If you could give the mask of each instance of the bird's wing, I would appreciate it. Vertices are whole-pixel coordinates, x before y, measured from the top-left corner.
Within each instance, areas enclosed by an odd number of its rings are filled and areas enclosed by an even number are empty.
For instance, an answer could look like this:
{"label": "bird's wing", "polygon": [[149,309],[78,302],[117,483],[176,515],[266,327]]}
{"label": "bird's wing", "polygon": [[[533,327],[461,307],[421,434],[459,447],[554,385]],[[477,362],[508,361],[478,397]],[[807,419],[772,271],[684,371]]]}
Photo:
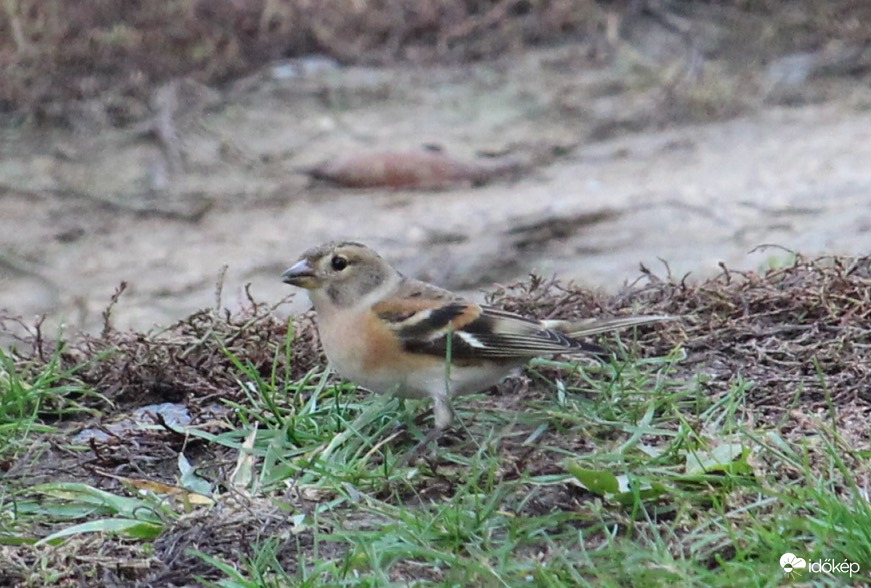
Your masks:
{"label": "bird's wing", "polygon": [[450,356],[455,359],[519,359],[571,351],[602,351],[596,346],[575,340],[556,330],[546,328],[541,322],[456,297],[448,292],[422,283],[412,283],[410,287],[404,287],[399,291],[403,294],[377,304],[372,308],[378,318],[386,323],[397,335],[407,351],[446,357],[450,343]]}

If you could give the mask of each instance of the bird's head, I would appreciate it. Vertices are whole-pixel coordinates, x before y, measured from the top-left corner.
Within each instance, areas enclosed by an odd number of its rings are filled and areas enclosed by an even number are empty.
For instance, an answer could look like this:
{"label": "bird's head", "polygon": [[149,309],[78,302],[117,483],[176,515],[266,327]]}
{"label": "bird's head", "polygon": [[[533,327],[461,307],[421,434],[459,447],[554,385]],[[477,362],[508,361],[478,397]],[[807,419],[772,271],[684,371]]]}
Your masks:
{"label": "bird's head", "polygon": [[345,241],[328,243],[314,247],[304,252],[298,261],[281,275],[285,283],[309,290],[310,296],[317,306],[319,299],[323,298],[339,306],[348,306],[363,298],[399,274],[382,258],[374,251],[363,244]]}

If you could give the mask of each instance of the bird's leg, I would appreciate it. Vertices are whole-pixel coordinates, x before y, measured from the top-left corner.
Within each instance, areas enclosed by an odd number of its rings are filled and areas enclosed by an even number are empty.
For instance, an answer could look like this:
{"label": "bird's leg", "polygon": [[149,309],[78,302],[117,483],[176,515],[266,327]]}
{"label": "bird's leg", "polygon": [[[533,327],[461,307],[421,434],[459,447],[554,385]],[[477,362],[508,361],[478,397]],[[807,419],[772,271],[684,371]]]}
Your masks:
{"label": "bird's leg", "polygon": [[403,456],[397,464],[397,466],[401,467],[415,462],[417,457],[426,449],[428,445],[439,438],[448,428],[454,420],[454,412],[447,397],[443,396],[436,396],[434,400],[433,413],[434,411],[434,426],[418,444]]}

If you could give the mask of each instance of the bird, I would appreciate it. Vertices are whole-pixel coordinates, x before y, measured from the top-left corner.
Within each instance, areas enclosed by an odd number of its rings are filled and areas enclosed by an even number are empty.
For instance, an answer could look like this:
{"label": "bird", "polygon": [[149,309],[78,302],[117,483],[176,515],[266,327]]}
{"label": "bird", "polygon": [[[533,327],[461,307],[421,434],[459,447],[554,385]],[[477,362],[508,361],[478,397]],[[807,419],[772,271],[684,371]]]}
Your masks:
{"label": "bird", "polygon": [[283,282],[307,290],[316,314],[320,341],[331,366],[342,377],[363,388],[404,398],[430,398],[433,403],[434,425],[424,438],[402,461],[408,461],[442,435],[455,420],[452,398],[489,389],[533,358],[558,354],[603,351],[600,347],[579,338],[670,319],[663,314],[589,319],[579,321],[539,320],[472,301],[440,287],[405,276],[369,247],[355,241],[333,241],[307,249],[294,264],[282,274]]}

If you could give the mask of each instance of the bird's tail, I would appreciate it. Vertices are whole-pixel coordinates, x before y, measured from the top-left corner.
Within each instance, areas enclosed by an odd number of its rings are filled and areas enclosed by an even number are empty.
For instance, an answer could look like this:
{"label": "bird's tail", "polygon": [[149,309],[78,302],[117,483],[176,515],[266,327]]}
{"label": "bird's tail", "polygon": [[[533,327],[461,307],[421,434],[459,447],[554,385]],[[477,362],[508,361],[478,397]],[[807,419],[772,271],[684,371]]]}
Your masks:
{"label": "bird's tail", "polygon": [[572,338],[579,338],[652,323],[673,320],[677,318],[666,315],[639,315],[634,316],[607,318],[594,318],[577,321],[562,321],[558,320],[542,321],[547,328],[554,329]]}

